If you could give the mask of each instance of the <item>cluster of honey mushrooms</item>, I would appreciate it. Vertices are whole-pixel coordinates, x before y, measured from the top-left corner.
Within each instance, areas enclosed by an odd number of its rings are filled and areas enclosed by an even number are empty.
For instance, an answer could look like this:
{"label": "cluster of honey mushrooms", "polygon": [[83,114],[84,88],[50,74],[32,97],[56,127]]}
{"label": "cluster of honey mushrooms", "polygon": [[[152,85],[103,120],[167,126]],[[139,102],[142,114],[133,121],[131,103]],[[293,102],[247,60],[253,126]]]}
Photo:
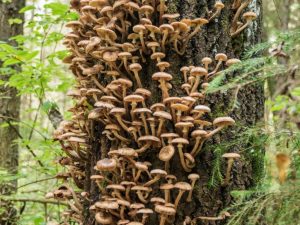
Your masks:
{"label": "cluster of honey mushrooms", "polygon": [[[57,178],[62,179],[63,183],[60,187],[47,195],[47,197],[65,201],[71,206],[63,215],[67,225],[71,220],[83,225],[83,201],[90,202],[90,211],[95,217],[96,224],[128,224],[132,225],[147,224],[149,217],[158,216],[160,225],[171,224],[175,221],[178,206],[192,201],[193,190],[199,178],[198,174],[192,173],[205,141],[226,127],[236,123],[231,117],[219,117],[210,122],[206,119],[211,110],[205,103],[206,94],[211,78],[221,70],[241,61],[234,58],[230,59],[223,53],[216,54],[214,59],[207,57],[203,58],[200,66],[184,66],[175,74],[167,73],[171,63],[164,60],[168,51],[174,51],[180,55],[184,54],[188,42],[207,24],[219,16],[224,4],[218,0],[208,14],[207,18],[181,19],[179,14],[167,14],[167,6],[165,0],[118,0],[114,1],[104,0],[72,0],[72,7],[80,14],[80,19],[66,25],[73,30],[66,37],[64,43],[72,54],[63,60],[69,64],[77,82],[76,88],[67,94],[77,101],[70,110],[73,114],[72,121],[63,121],[55,133],[55,139],[59,141],[67,156],[59,159],[59,163],[66,168],[67,172],[58,174]],[[92,176],[87,177],[85,173],[85,165],[92,147],[91,142],[94,138],[92,124],[103,127],[102,134],[106,136],[110,143],[110,148],[106,155],[95,164]],[[142,78],[143,66],[147,60],[154,63],[156,71],[150,76],[159,96],[157,102],[151,98],[152,93],[146,89]],[[90,193],[78,191],[82,190],[86,179],[91,179],[99,190],[99,199],[91,199]],[[228,153],[222,156],[227,159],[227,169],[223,185],[228,185],[233,161],[240,156],[236,153]],[[245,28],[256,15],[251,12],[247,12],[243,14],[246,24],[234,24],[230,32],[235,35]],[[169,96],[174,75],[183,81],[181,87],[183,96]],[[186,175],[183,180],[178,180],[175,174],[169,174],[176,157]],[[234,5],[238,18],[245,4],[237,0]],[[68,178],[72,179],[76,188],[71,185]],[[149,161],[144,161],[146,157]]]}

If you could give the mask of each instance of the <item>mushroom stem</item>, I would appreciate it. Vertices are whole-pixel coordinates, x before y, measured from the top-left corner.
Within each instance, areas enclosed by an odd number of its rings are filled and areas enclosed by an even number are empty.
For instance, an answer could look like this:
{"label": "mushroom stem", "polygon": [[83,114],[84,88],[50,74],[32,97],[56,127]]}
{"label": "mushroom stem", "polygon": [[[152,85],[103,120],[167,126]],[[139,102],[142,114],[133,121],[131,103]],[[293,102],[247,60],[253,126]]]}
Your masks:
{"label": "mushroom stem", "polygon": [[175,201],[174,206],[175,204],[175,209],[177,209],[179,203],[184,193],[184,191],[183,190],[179,190],[179,192]]}
{"label": "mushroom stem", "polygon": [[197,148],[195,153],[193,155],[192,153],[190,154],[194,157],[196,157],[202,149],[204,143],[206,139],[202,139]]}
{"label": "mushroom stem", "polygon": [[234,33],[235,32],[238,25],[238,21],[240,16],[242,12],[249,4],[251,0],[247,0],[241,4],[235,14],[232,22],[232,25],[230,33]]}
{"label": "mushroom stem", "polygon": [[160,12],[159,19],[159,23],[162,24],[163,22],[163,16],[164,12],[165,8],[164,10],[165,6],[165,0],[160,0],[159,11],[160,11],[159,14]]}
{"label": "mushroom stem", "polygon": [[144,197],[142,193],[139,191],[137,191],[137,195],[139,199],[142,203],[147,204],[148,202]]}
{"label": "mushroom stem", "polygon": [[134,76],[136,80],[138,87],[141,88],[143,87],[139,76],[138,71],[134,70],[133,73],[134,71]]}
{"label": "mushroom stem", "polygon": [[168,37],[169,32],[168,31],[164,31],[166,32],[163,32],[163,36],[161,44],[162,50],[164,53],[165,51],[165,47],[166,41]]}
{"label": "mushroom stem", "polygon": [[218,127],[212,131],[207,134],[205,138],[207,139],[210,138],[217,133],[222,130],[225,126],[222,126]]}
{"label": "mushroom stem", "polygon": [[113,131],[114,136],[121,141],[126,143],[130,143],[130,140],[120,135],[115,131]]}
{"label": "mushroom stem", "polygon": [[125,130],[128,131],[128,127],[126,125],[123,121],[120,115],[116,115],[116,118],[121,127]]}
{"label": "mushroom stem", "polygon": [[201,137],[197,137],[196,140],[196,141],[192,150],[190,154],[193,156],[195,156],[195,154],[197,151],[198,147],[200,143]]}
{"label": "mushroom stem", "polygon": [[188,196],[186,200],[187,202],[191,202],[192,200],[192,196],[193,190],[195,186],[196,180],[193,180],[192,185],[191,184],[192,188],[189,192]]}
{"label": "mushroom stem", "polygon": [[107,94],[107,92],[106,88],[102,86],[95,76],[94,75],[91,77],[96,86],[103,92]]}
{"label": "mushroom stem", "polygon": [[179,144],[177,145],[179,146],[177,146],[180,158],[180,161],[183,168],[186,172],[191,172],[191,168],[190,170],[186,165],[183,152],[183,145]]}
{"label": "mushroom stem", "polygon": [[231,37],[234,37],[238,35],[239,34],[251,24],[251,21],[250,20],[246,20],[248,21],[242,26],[238,28],[235,32],[231,33]]}
{"label": "mushroom stem", "polygon": [[222,185],[223,186],[227,186],[229,184],[230,180],[231,171],[233,164],[234,160],[233,158],[229,158],[228,161],[228,163],[226,171],[226,176],[224,181]]}
{"label": "mushroom stem", "polygon": [[157,134],[157,137],[160,137],[162,130],[165,120],[163,119],[159,119],[160,122],[159,123]]}
{"label": "mushroom stem", "polygon": [[141,116],[142,122],[143,122],[146,135],[149,135],[149,130],[146,119],[145,115],[142,113]]}
{"label": "mushroom stem", "polygon": [[166,215],[161,214],[160,219],[160,224],[158,225],[165,225],[165,224],[167,217]]}
{"label": "mushroom stem", "polygon": [[207,77],[209,77],[217,73],[219,69],[222,64],[222,61],[218,61],[218,62],[214,70],[207,75]]}
{"label": "mushroom stem", "polygon": [[161,179],[160,178],[159,176],[155,176],[153,179],[144,184],[145,187],[151,186],[152,185]]}
{"label": "mushroom stem", "polygon": [[139,154],[143,153],[152,145],[150,143],[147,143],[139,149],[135,151]]}

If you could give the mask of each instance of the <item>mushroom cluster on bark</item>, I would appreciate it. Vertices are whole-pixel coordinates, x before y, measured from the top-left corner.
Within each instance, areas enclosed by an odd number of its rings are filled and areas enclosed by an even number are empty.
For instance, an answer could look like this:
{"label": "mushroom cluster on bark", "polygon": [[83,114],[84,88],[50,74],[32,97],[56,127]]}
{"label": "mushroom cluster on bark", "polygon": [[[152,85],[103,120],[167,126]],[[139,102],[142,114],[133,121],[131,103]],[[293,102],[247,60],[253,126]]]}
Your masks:
{"label": "mushroom cluster on bark", "polygon": [[[187,43],[208,23],[219,15],[224,6],[220,1],[216,3],[215,8],[207,18],[181,19],[179,14],[167,14],[166,0],[145,0],[141,1],[119,0],[114,1],[102,0],[71,0],[72,8],[81,15],[78,21],[68,23],[67,27],[73,30],[67,35],[64,43],[72,53],[63,61],[69,64],[77,82],[76,88],[68,93],[77,103],[68,111],[73,112],[72,121],[63,121],[55,133],[55,139],[60,142],[67,157],[60,158],[58,162],[69,171],[57,177],[63,180],[63,185],[46,197],[68,201],[71,209],[63,214],[66,220],[71,219],[81,224],[83,220],[83,201],[87,200],[98,224],[146,224],[155,213],[160,219],[160,225],[169,224],[175,218],[178,205],[192,201],[193,190],[200,176],[192,172],[197,162],[197,157],[201,152],[205,141],[225,128],[236,123],[230,116],[219,117],[209,122],[207,116],[211,111],[205,100],[211,78],[225,68],[239,62],[239,59],[229,59],[225,53],[217,53],[214,58],[206,57],[196,66],[183,66],[176,76],[181,76],[182,96],[171,96],[173,75],[168,72],[171,62],[165,61],[167,50],[172,50],[181,55],[184,54]],[[86,177],[84,167],[90,153],[93,136],[93,127],[97,123],[103,127],[102,133],[109,140],[111,148],[103,158],[94,165],[94,175]],[[142,78],[147,71],[143,71],[143,64],[151,60],[156,66],[156,71],[150,75],[161,95],[156,103]],[[75,191],[68,182],[68,178],[73,179],[77,190],[82,190],[86,179],[91,179],[99,189],[99,198],[95,201],[90,199],[90,193]],[[186,174],[186,180],[178,180],[175,175],[169,174],[175,157],[179,159],[182,169]],[[143,160],[151,153],[161,163],[151,162]],[[231,170],[233,160],[230,159],[227,176]],[[226,183],[230,182],[228,177]]]}

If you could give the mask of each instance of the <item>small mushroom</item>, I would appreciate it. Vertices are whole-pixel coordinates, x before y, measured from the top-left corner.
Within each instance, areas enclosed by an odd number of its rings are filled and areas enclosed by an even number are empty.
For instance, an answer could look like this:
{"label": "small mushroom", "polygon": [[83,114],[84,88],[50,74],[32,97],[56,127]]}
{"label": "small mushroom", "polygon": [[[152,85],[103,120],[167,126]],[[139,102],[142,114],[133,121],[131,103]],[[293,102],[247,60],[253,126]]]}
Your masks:
{"label": "small mushroom", "polygon": [[137,86],[140,88],[142,88],[142,84],[139,76],[139,71],[143,70],[142,69],[142,66],[141,65],[137,63],[134,63],[130,65],[129,68],[134,74],[136,82],[137,82]]}
{"label": "small mushroom", "polygon": [[222,130],[223,128],[234,124],[236,122],[230,117],[220,117],[216,118],[213,122],[213,125],[217,128],[207,134],[206,138],[210,138],[211,137],[215,134]]}
{"label": "small mushroom", "polygon": [[230,176],[231,172],[231,171],[234,161],[235,160],[240,158],[240,154],[236,153],[226,153],[221,156],[229,161],[227,163],[226,175],[225,179],[222,185],[225,186],[227,186],[229,184],[231,175]]}
{"label": "small mushroom", "polygon": [[165,225],[166,222],[169,216],[174,216],[176,214],[176,210],[174,208],[165,206],[163,205],[155,205],[155,213],[156,211],[159,215],[160,213],[160,221],[159,225]]}
{"label": "small mushroom", "polygon": [[196,181],[201,177],[197,174],[190,174],[188,177],[188,178],[191,182],[191,188],[192,186],[191,190],[190,190],[186,201],[189,202],[193,201],[192,200],[192,196],[193,190],[195,186]]}
{"label": "small mushroom", "polygon": [[174,187],[175,188],[179,190],[179,192],[176,198],[174,205],[176,210],[178,206],[181,199],[183,195],[186,191],[191,191],[192,189],[191,185],[189,183],[183,182],[179,182],[175,184]]}
{"label": "small mushroom", "polygon": [[164,147],[160,150],[159,157],[159,159],[164,162],[165,162],[165,171],[169,171],[170,160],[171,160],[175,152],[175,150],[173,146],[172,145],[168,145]]}
{"label": "small mushroom", "polygon": [[234,37],[236,36],[249,26],[252,22],[254,20],[258,17],[257,16],[255,12],[247,12],[243,14],[243,17],[246,21],[246,23],[242,26],[239,28],[234,32],[230,34],[232,36],[230,37]]}
{"label": "small mushroom", "polygon": [[184,157],[183,150],[184,145],[188,145],[189,143],[190,142],[186,139],[182,138],[176,138],[172,140],[172,144],[177,145],[178,153],[179,153],[180,161],[182,166],[186,172],[190,172],[191,171],[190,168],[187,167],[185,161]]}
{"label": "small mushroom", "polygon": [[221,1],[217,1],[214,6],[214,7],[216,10],[214,14],[209,18],[209,21],[213,20],[215,18],[220,15],[221,11],[225,6]]}
{"label": "small mushroom", "polygon": [[143,209],[139,209],[137,212],[137,214],[142,214],[142,219],[141,224],[144,224],[142,225],[146,224],[147,220],[152,213],[153,215],[153,210],[151,209],[145,208]]}
{"label": "small mushroom", "polygon": [[158,111],[153,114],[154,117],[158,117],[159,123],[158,129],[156,134],[159,138],[163,130],[163,125],[164,125],[166,120],[171,120],[172,118],[171,114],[167,112],[163,111]]}
{"label": "small mushroom", "polygon": [[154,175],[154,178],[143,185],[146,187],[148,187],[159,181],[161,177],[165,177],[167,174],[167,172],[163,170],[159,169],[153,169],[155,170],[151,170],[150,173],[153,177]]}

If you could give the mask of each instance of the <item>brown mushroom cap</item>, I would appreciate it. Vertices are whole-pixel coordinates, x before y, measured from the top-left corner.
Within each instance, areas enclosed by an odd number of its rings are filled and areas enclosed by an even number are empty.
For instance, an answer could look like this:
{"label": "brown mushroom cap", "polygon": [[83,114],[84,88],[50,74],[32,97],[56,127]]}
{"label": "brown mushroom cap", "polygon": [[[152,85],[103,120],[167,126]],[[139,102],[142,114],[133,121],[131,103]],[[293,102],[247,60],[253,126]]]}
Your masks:
{"label": "brown mushroom cap", "polygon": [[220,118],[216,118],[213,122],[213,125],[218,127],[221,126],[227,126],[232,125],[236,122],[230,117],[218,117]]}
{"label": "brown mushroom cap", "polygon": [[139,222],[133,221],[135,222],[131,222],[126,225],[142,225],[144,224]]}
{"label": "brown mushroom cap", "polygon": [[172,118],[171,114],[167,112],[163,111],[156,111],[158,112],[154,112],[153,116],[166,119],[169,120],[173,119]]}
{"label": "brown mushroom cap", "polygon": [[125,115],[126,113],[126,109],[124,108],[120,108],[114,107],[116,108],[112,108],[109,113],[109,114],[116,115],[116,114]]}
{"label": "brown mushroom cap", "polygon": [[130,205],[130,208],[133,209],[140,209],[145,208],[145,205],[141,203],[134,203]]}
{"label": "brown mushroom cap", "polygon": [[168,173],[164,170],[158,169],[153,169],[155,170],[151,170],[150,173],[150,174],[154,176],[158,175],[162,177],[166,176],[167,174]]}
{"label": "brown mushroom cap", "polygon": [[131,94],[133,95],[129,95],[124,98],[124,101],[127,102],[141,102],[145,99],[141,96],[139,95],[137,95]]}
{"label": "brown mushroom cap", "polygon": [[185,23],[181,22],[172,22],[171,25],[174,29],[175,31],[177,30],[184,33],[188,32],[190,30],[189,26]]}
{"label": "brown mushroom cap", "polygon": [[240,154],[236,153],[226,153],[221,156],[224,158],[230,159],[228,158],[236,159],[241,157]]}
{"label": "brown mushroom cap", "polygon": [[191,134],[191,135],[193,138],[198,137],[204,137],[209,133],[207,131],[201,130],[194,130]]}
{"label": "brown mushroom cap", "polygon": [[166,184],[162,184],[160,187],[161,190],[171,190],[175,187],[174,186],[173,184],[165,183]]}
{"label": "brown mushroom cap", "polygon": [[210,113],[211,111],[211,110],[208,106],[202,105],[198,105],[194,107],[194,110],[200,111],[206,113]]}
{"label": "brown mushroom cap", "polygon": [[206,19],[204,18],[197,18],[193,20],[192,19],[192,24],[196,25],[197,27],[197,25],[200,26],[204,25],[210,22]]}
{"label": "brown mushroom cap", "polygon": [[110,185],[109,185],[105,188],[109,190],[110,190],[110,189],[122,191],[125,191],[125,187],[121,185],[117,184],[112,184]]}
{"label": "brown mushroom cap", "polygon": [[176,104],[172,104],[171,107],[172,108],[179,111],[183,111],[184,112],[189,110],[189,107],[186,105],[179,103],[174,103]]}
{"label": "brown mushroom cap", "polygon": [[178,189],[186,191],[190,191],[192,188],[190,184],[185,182],[179,182],[175,184],[174,187]]}
{"label": "brown mushroom cap", "polygon": [[147,136],[143,136],[138,139],[138,142],[149,142],[156,143],[160,143],[160,139],[154,136],[148,135]]}
{"label": "brown mushroom cap", "polygon": [[208,74],[206,73],[208,73],[206,69],[202,67],[196,67],[192,69],[190,73],[191,73],[191,75],[196,77],[197,76],[203,76]]}
{"label": "brown mushroom cap", "polygon": [[147,187],[136,185],[138,186],[134,186],[130,189],[133,191],[139,191],[150,192],[153,190],[149,187]]}
{"label": "brown mushroom cap", "polygon": [[150,200],[150,202],[156,204],[154,205],[159,204],[163,204],[164,205],[165,204],[165,200],[163,198],[157,197],[152,197]]}
{"label": "brown mushroom cap", "polygon": [[195,174],[189,174],[188,179],[191,180],[196,180],[200,178],[200,176],[199,175],[194,173]]}
{"label": "brown mushroom cap", "polygon": [[113,220],[112,216],[109,214],[105,214],[102,212],[97,212],[95,215],[95,220],[98,221],[96,222],[100,224],[107,225],[112,224]]}
{"label": "brown mushroom cap", "polygon": [[173,156],[175,152],[175,150],[173,146],[169,145],[164,147],[160,150],[159,157],[159,159],[162,161],[166,162],[170,160]]}
{"label": "brown mushroom cap", "polygon": [[249,19],[251,21],[256,19],[257,18],[257,14],[254,12],[248,11],[250,12],[247,12],[243,14],[243,18],[248,21]]}
{"label": "brown mushroom cap", "polygon": [[155,211],[160,214],[171,216],[175,215],[176,214],[176,210],[174,208],[165,206],[163,205],[156,205],[155,207]]}
{"label": "brown mushroom cap", "polygon": [[130,65],[129,68],[132,72],[134,70],[138,71],[142,70],[142,66],[138,63],[134,63]]}
{"label": "brown mushroom cap", "polygon": [[220,1],[217,1],[214,6],[216,9],[222,9],[226,6]]}
{"label": "brown mushroom cap", "polygon": [[151,91],[148,90],[143,88],[139,88],[135,90],[135,94],[138,94],[143,96],[150,97],[151,95]]}
{"label": "brown mushroom cap", "polygon": [[155,80],[160,80],[169,81],[173,79],[172,75],[164,72],[156,72],[158,73],[154,73],[152,76],[152,79]]}
{"label": "brown mushroom cap", "polygon": [[160,52],[156,52],[151,55],[151,59],[154,60],[165,58],[166,54],[165,56],[165,53]]}
{"label": "brown mushroom cap", "polygon": [[202,60],[202,63],[205,64],[211,64],[212,63],[212,59],[208,57],[204,57]]}
{"label": "brown mushroom cap", "polygon": [[133,157],[138,157],[138,155],[134,149],[130,148],[121,148],[117,150],[117,152],[120,156]]}
{"label": "brown mushroom cap", "polygon": [[190,122],[179,122],[175,124],[175,127],[178,128],[186,128],[184,127],[190,128],[194,126],[194,124]]}
{"label": "brown mushroom cap", "polygon": [[104,178],[104,176],[100,175],[93,175],[89,178],[92,180],[103,180]]}
{"label": "brown mushroom cap", "polygon": [[108,210],[114,210],[119,208],[119,204],[117,202],[111,201],[99,201],[95,203],[96,208]]}
{"label": "brown mushroom cap", "polygon": [[117,224],[118,225],[126,225],[131,221],[127,220],[119,220]]}
{"label": "brown mushroom cap", "polygon": [[137,212],[137,214],[153,214],[153,210],[148,208],[143,208],[145,209],[139,209]]}
{"label": "brown mushroom cap", "polygon": [[218,53],[217,55],[216,53],[215,60],[220,61],[227,61],[227,55],[223,53]]}
{"label": "brown mushroom cap", "polygon": [[165,133],[161,134],[161,137],[164,138],[175,138],[179,137],[179,135],[175,133]]}
{"label": "brown mushroom cap", "polygon": [[230,66],[241,62],[239,59],[233,58],[232,59],[228,59],[226,62],[226,66],[230,67]]}
{"label": "brown mushroom cap", "polygon": [[152,114],[152,111],[147,108],[138,108],[136,109],[132,112],[136,114],[137,112],[137,114],[144,113]]}
{"label": "brown mushroom cap", "polygon": [[103,171],[110,171],[114,170],[117,166],[117,163],[115,159],[110,159],[107,158],[103,159],[97,162],[96,167],[98,170]]}
{"label": "brown mushroom cap", "polygon": [[150,110],[155,111],[163,111],[165,109],[165,105],[161,103],[157,103],[153,104],[150,108]]}

